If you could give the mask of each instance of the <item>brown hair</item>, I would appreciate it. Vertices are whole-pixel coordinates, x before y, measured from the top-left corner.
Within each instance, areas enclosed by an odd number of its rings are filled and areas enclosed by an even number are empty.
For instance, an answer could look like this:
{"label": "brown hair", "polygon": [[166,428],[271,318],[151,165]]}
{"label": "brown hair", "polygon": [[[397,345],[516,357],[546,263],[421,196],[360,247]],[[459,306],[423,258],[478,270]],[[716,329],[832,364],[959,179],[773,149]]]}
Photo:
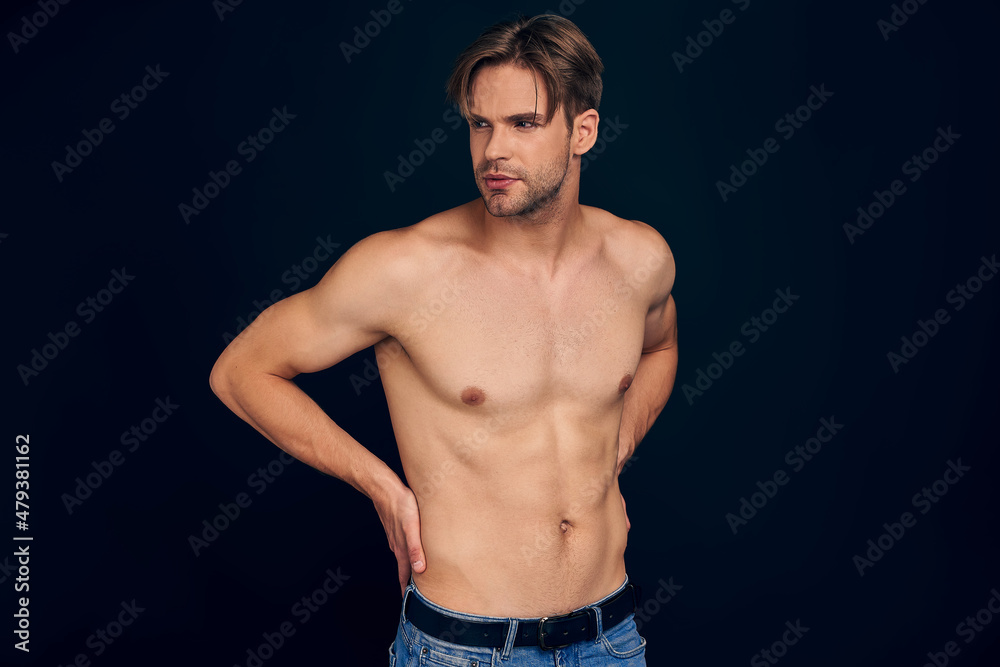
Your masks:
{"label": "brown hair", "polygon": [[583,33],[572,21],[557,15],[544,14],[529,18],[524,18],[496,24],[485,31],[458,56],[446,86],[448,98],[457,104],[463,117],[469,118],[471,83],[481,67],[512,64],[542,75],[548,95],[547,123],[560,105],[564,108],[567,124],[571,129],[575,116],[591,108],[597,109],[601,99],[603,65],[596,51]]}

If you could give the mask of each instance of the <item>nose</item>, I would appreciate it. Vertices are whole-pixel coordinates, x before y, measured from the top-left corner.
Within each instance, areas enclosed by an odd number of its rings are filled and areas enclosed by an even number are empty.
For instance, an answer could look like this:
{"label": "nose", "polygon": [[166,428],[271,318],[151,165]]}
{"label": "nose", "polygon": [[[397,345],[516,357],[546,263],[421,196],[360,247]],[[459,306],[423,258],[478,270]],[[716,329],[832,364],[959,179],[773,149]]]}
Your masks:
{"label": "nose", "polygon": [[491,162],[508,159],[512,158],[512,141],[507,131],[503,128],[493,128],[487,141],[484,158]]}

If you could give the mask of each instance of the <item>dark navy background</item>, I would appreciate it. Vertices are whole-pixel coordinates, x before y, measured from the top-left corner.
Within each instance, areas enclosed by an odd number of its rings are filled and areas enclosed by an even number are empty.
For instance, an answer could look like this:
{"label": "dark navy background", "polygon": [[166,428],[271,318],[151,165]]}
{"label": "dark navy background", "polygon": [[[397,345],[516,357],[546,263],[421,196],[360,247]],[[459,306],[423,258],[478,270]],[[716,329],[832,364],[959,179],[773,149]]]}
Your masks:
{"label": "dark navy background", "polygon": [[[601,119],[611,129],[583,173],[581,201],[657,227],[675,252],[681,359],[673,397],[621,479],[632,523],[626,566],[644,592],[643,627],[649,665],[770,664],[758,652],[772,649],[787,665],[924,665],[951,640],[961,651],[948,665],[1000,665],[1000,617],[972,636],[957,625],[982,610],[1000,582],[997,530],[998,280],[987,281],[960,311],[947,295],[1000,250],[997,215],[996,3],[928,0],[886,39],[876,22],[891,19],[892,3],[676,2],[663,6],[594,0],[509,5],[409,2],[348,63],[342,49],[387,3],[244,2],[226,12],[211,2],[88,3],[77,0],[32,32],[22,21],[40,11],[37,3],[7,3],[2,19],[3,117],[0,276],[5,289],[2,496],[13,510],[15,436],[30,434],[30,529],[20,532],[9,515],[0,572],[4,664],[93,665],[251,665],[266,633],[295,629],[262,664],[385,665],[399,610],[395,563],[370,501],[344,483],[277,458],[280,451],[226,409],[208,388],[208,373],[230,334],[268,299],[312,286],[345,249],[374,231],[403,226],[476,197],[465,130],[451,116],[442,90],[455,55],[486,27],[515,13],[562,12],[584,29],[606,63]],[[386,404],[367,350],[299,383],[341,426],[399,470]],[[14,535],[30,535],[30,655],[13,649],[16,565]],[[177,208],[235,158],[243,169],[187,224]],[[116,126],[60,183],[51,166],[104,118]],[[853,244],[844,228],[897,178],[907,189]],[[790,478],[735,534],[726,518],[780,469]],[[717,185],[771,137],[781,147],[724,201]],[[860,576],[854,560],[909,510],[917,522]],[[940,128],[961,136],[913,183],[902,164],[932,144]],[[951,318],[895,371],[888,359],[939,308]],[[784,455],[816,434],[823,418],[844,425],[797,473]],[[969,469],[924,515],[910,501],[960,459]],[[679,71],[673,57],[726,8],[734,20]],[[275,109],[295,116],[250,163],[237,146],[270,122]],[[111,103],[142,81],[148,67],[170,73],[122,120]],[[241,493],[252,501],[196,554],[190,540]],[[812,85],[833,94],[787,139],[774,123],[807,102]],[[179,406],[132,452],[120,437],[154,413],[157,398]],[[19,371],[72,320],[80,328],[36,375]],[[121,464],[80,503],[65,499],[116,450]],[[123,270],[134,277],[99,313],[77,308]],[[751,329],[781,289],[799,298],[753,342]],[[437,130],[442,140],[401,183],[385,179]],[[322,587],[330,570],[340,585],[307,619],[296,604]],[[794,645],[781,649],[787,622],[810,628]],[[725,368],[710,366],[737,340],[745,351]],[[323,246],[339,245],[325,261],[302,262]],[[131,623],[109,644],[97,632],[117,633],[120,612]],[[313,269],[295,283],[294,266]],[[280,471],[263,483],[257,469]]]}

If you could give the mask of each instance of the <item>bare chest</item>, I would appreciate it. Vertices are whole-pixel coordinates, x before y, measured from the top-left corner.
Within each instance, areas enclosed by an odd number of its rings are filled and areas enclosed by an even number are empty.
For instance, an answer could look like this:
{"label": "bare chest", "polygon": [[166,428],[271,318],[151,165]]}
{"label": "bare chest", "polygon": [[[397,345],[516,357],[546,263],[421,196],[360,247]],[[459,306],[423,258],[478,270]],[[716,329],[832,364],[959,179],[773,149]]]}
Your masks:
{"label": "bare chest", "polygon": [[646,310],[640,290],[628,281],[627,275],[604,263],[583,268],[560,280],[537,282],[522,278],[506,279],[494,272],[467,267],[434,281],[431,288],[424,291],[396,337],[405,349],[412,373],[444,402],[460,405],[534,409],[558,399],[596,408],[618,401],[631,382],[640,357]]}

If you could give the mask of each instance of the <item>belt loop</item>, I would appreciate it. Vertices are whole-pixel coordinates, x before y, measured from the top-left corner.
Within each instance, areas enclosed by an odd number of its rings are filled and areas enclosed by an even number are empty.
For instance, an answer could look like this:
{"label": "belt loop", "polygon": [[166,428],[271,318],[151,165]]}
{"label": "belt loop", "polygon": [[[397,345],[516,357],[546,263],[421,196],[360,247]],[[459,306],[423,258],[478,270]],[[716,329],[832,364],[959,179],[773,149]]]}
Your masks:
{"label": "belt loop", "polygon": [[508,619],[508,630],[507,635],[501,655],[501,660],[509,660],[510,658],[515,639],[518,633],[518,620],[513,618]]}
{"label": "belt loop", "polygon": [[401,617],[404,621],[408,621],[406,615],[407,603],[412,592],[413,585],[411,582],[406,588],[404,592],[403,600],[401,610]]}

